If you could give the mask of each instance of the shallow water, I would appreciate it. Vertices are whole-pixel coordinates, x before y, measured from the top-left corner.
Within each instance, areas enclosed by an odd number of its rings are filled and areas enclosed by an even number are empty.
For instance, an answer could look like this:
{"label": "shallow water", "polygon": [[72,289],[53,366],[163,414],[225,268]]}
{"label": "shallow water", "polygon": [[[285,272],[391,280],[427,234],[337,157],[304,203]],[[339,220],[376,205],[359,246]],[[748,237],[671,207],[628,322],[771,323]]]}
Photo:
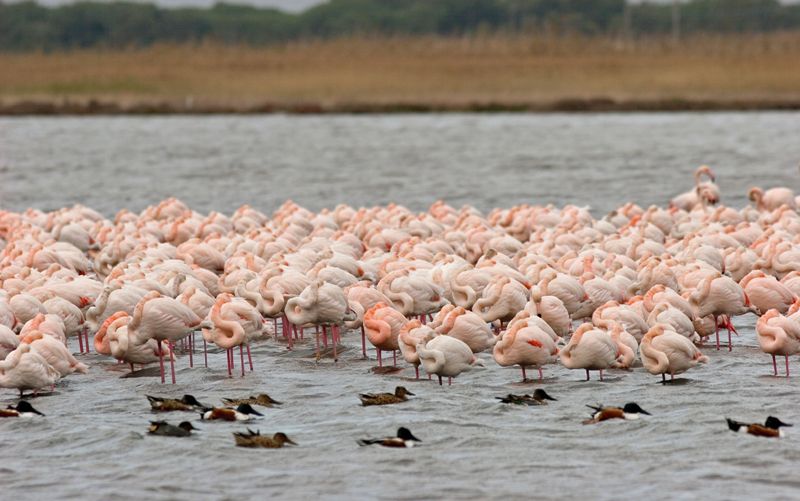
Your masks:
{"label": "shallow water", "polygon": [[[773,378],[769,357],[758,351],[751,315],[734,320],[741,333],[731,353],[706,347],[711,363],[682,375],[677,383],[665,386],[642,369],[607,373],[606,381],[583,382],[583,372],[548,366],[543,383],[520,384],[519,369],[497,367],[485,353],[486,368],[463,374],[450,387],[413,379],[413,369],[382,377],[369,372],[375,360],[361,360],[359,335],[349,332],[343,341],[349,348],[336,365],[328,358],[315,363],[310,338],[293,354],[272,339],[254,346],[255,373],[227,379],[223,353],[209,353],[210,368],[189,369],[186,357],[178,359],[178,386],[162,386],[157,377],[119,378],[128,370],[96,355],[78,357],[91,366],[90,376],[69,376],[51,394],[33,401],[47,418],[0,421],[0,477],[5,497],[109,499],[244,499],[257,496],[283,498],[478,499],[506,497],[556,499],[795,498],[798,490],[796,438],[769,440],[729,433],[723,417],[755,422],[771,414],[800,424],[796,378]],[[422,211],[437,197],[486,209],[523,202],[591,205],[600,214],[630,199],[642,204],[661,203],[691,185],[691,172],[702,162],[716,169],[726,204],[742,205],[748,185],[800,185],[798,175],[800,114],[642,114],[634,115],[463,115],[433,116],[0,119],[0,200],[3,208],[19,210],[29,206],[51,209],[80,201],[109,215],[124,205],[135,210],[174,194],[196,209],[231,211],[244,202],[270,212],[288,197],[310,208],[397,202]],[[199,423],[202,433],[188,440],[146,436],[148,420],[154,419],[144,395],[195,395],[206,403],[263,391],[286,403],[250,426],[265,433],[285,432],[301,446],[274,451],[234,448],[231,432],[245,428],[245,424]],[[634,400],[654,415],[638,421],[581,425],[591,403],[621,404]],[[398,426],[408,426],[424,443],[410,451],[356,446],[357,438],[394,434]],[[358,392],[391,390],[403,383],[417,396],[396,406],[361,408]],[[498,405],[495,396],[532,391],[540,384],[559,401],[538,408]],[[167,416],[171,423],[200,416],[178,413]],[[15,402],[13,391],[2,390],[0,404]]]}

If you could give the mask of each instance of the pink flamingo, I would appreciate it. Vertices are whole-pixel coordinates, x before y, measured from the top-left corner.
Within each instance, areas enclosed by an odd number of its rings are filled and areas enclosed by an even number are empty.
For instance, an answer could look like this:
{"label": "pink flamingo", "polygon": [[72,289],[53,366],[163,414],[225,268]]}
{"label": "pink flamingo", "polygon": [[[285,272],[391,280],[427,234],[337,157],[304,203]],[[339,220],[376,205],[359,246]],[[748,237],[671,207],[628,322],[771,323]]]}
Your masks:
{"label": "pink flamingo", "polygon": [[403,326],[398,336],[398,345],[401,353],[406,362],[413,365],[415,369],[415,377],[419,380],[419,366],[421,362],[418,354],[416,350],[417,345],[421,343],[424,344],[438,335],[430,326],[424,325],[417,319],[413,319]]}
{"label": "pink flamingo", "polygon": [[666,381],[665,376],[668,372],[672,379],[675,374],[680,374],[700,363],[708,363],[708,357],[704,356],[687,338],[673,331],[665,324],[656,324],[644,337],[639,348],[640,356],[645,369],[650,373],[655,375],[662,374],[662,382]]}
{"label": "pink flamingo", "polygon": [[31,345],[22,342],[19,347],[8,355],[0,364],[0,387],[18,389],[22,398],[24,390],[33,390],[35,395],[43,387],[53,387],[60,378],[60,373],[54,368],[40,355],[32,351]]}
{"label": "pink flamingo", "polygon": [[[408,322],[405,316],[394,308],[383,303],[379,303],[374,306],[365,312],[363,321],[366,332],[366,336],[369,341],[376,349],[379,367],[382,367],[381,351],[390,351],[395,352],[399,349],[398,338],[401,330]],[[396,366],[396,353],[394,353],[394,361]]]}
{"label": "pink flamingo", "polygon": [[456,307],[447,314],[440,325],[435,329],[438,334],[443,335],[448,335],[464,341],[471,349],[475,353],[479,353],[492,347],[496,343],[496,339],[491,330],[483,319],[475,313],[462,307]]}
{"label": "pink flamingo", "polygon": [[766,275],[763,271],[757,270],[753,270],[744,277],[739,283],[750,300],[760,311],[766,311],[770,309],[776,309],[780,314],[785,314],[797,297],[790,289],[776,279],[775,277]]}
{"label": "pink flamingo", "polygon": [[789,356],[797,354],[800,350],[800,323],[782,315],[775,309],[770,309],[760,317],[756,325],[756,332],[761,350],[772,356],[774,375],[778,375],[776,360],[776,355],[785,356],[786,377],[789,378]]}
{"label": "pink flamingo", "polygon": [[620,367],[621,356],[616,344],[609,334],[604,331],[597,329],[590,323],[584,323],[575,331],[568,344],[560,351],[560,358],[563,365],[570,369],[585,369],[587,382],[590,378],[589,370],[600,370],[600,380],[603,381],[603,370]]}
{"label": "pink flamingo", "polygon": [[493,357],[499,365],[504,366],[519,365],[522,371],[522,381],[526,382],[526,367],[535,367],[539,373],[539,380],[543,379],[542,367],[547,364],[555,362],[559,351],[553,338],[547,333],[536,327],[519,322],[502,333],[493,350]]}
{"label": "pink flamingo", "polygon": [[[723,314],[730,319],[734,316],[749,313],[760,315],[760,310],[751,303],[741,286],[730,278],[717,274],[705,278],[699,285],[697,289],[689,295],[689,300],[696,313],[696,317],[702,318],[710,315],[714,317],[717,350],[719,350],[718,318]],[[730,335],[731,329],[735,330],[729,320],[729,351],[733,350]]]}

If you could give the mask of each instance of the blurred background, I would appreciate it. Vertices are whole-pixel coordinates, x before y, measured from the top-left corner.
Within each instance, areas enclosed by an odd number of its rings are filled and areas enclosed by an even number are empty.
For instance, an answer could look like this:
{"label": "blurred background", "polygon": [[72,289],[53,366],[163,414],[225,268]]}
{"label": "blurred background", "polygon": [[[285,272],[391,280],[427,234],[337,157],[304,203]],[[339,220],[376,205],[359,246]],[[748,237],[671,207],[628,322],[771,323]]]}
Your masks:
{"label": "blurred background", "polygon": [[425,111],[430,110],[492,111],[545,110],[798,109],[800,96],[800,5],[797,1],[749,0],[628,1],[612,0],[242,0],[238,3],[212,3],[208,0],[161,0],[157,2],[76,2],[45,0],[36,2],[1,2],[0,10],[0,112],[7,114],[54,113],[266,112],[270,111],[311,112]]}

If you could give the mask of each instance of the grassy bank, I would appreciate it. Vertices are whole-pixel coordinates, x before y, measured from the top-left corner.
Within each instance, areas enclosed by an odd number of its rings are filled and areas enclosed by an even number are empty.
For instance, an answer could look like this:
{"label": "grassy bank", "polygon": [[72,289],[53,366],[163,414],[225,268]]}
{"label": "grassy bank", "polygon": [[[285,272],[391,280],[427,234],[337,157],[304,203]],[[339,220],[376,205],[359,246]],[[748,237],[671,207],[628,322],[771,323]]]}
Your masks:
{"label": "grassy bank", "polygon": [[352,39],[299,43],[262,48],[214,45],[186,46],[157,46],[140,50],[114,51],[89,50],[60,53],[0,54],[0,111],[116,113],[126,112],[347,111],[530,109],[739,109],[800,107],[800,33],[730,37],[693,37],[676,46],[657,38],[625,43],[613,39],[511,37]]}

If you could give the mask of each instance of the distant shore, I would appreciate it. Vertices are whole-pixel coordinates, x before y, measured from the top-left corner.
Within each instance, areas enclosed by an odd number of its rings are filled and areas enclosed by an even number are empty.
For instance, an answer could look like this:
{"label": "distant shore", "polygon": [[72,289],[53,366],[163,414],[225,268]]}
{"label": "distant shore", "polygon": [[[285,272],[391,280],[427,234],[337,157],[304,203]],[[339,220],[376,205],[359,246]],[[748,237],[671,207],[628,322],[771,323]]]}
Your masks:
{"label": "distant shore", "polygon": [[338,103],[328,104],[308,102],[288,103],[264,103],[248,105],[200,104],[162,101],[151,101],[118,103],[111,100],[61,101],[39,100],[25,100],[9,103],[0,103],[0,116],[102,116],[131,115],[135,116],[158,115],[214,115],[237,114],[244,115],[267,114],[311,115],[342,114],[447,113],[625,113],[648,112],[725,112],[748,111],[800,111],[800,100],[704,100],[690,99],[618,100],[607,98],[588,99],[576,98],[542,102],[506,102],[418,103],[407,102],[395,103]]}
{"label": "distant shore", "polygon": [[0,115],[110,115],[287,113],[291,114],[449,112],[610,112],[800,110],[800,33],[687,38],[677,45],[658,37],[626,42],[611,38],[492,36],[453,37],[359,38],[323,40],[262,47],[210,44],[188,45],[160,45],[128,50],[95,49],[45,53],[0,53]]}

